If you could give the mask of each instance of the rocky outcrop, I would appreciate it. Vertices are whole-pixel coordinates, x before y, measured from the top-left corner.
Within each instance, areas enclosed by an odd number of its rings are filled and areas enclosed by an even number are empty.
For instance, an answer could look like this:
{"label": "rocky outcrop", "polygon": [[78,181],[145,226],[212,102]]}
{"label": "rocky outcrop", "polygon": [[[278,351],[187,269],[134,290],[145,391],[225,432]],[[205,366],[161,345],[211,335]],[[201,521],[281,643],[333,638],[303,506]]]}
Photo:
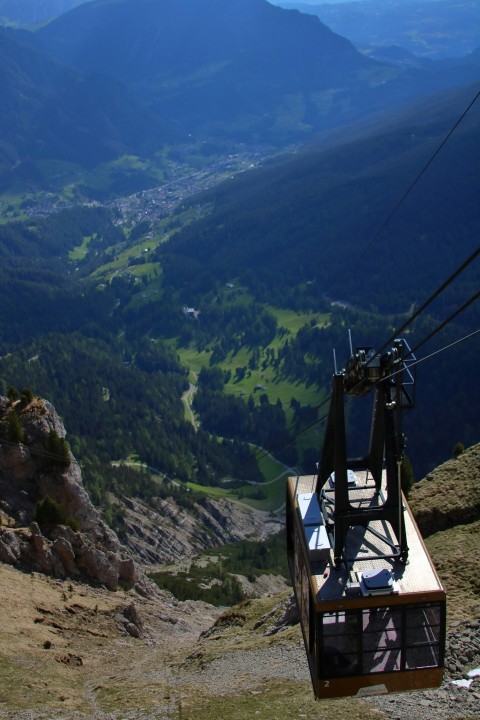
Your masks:
{"label": "rocky outcrop", "polygon": [[122,536],[122,540],[139,563],[153,570],[158,566],[188,559],[202,550],[245,539],[264,539],[268,534],[279,531],[282,526],[280,520],[264,512],[255,511],[231,502],[209,498],[198,500],[185,508],[178,504],[173,497],[151,499],[148,504],[137,498],[117,499],[125,508],[125,530]]}
{"label": "rocky outcrop", "polygon": [[[182,503],[173,497],[151,498],[148,504],[137,498],[115,498],[124,507],[124,524],[121,540],[102,520],[83,486],[80,466],[70,452],[67,465],[53,462],[46,448],[48,435],[53,431],[58,438],[65,438],[65,429],[52,404],[38,398],[23,406],[0,397],[0,470],[0,561],[60,577],[67,577],[99,584],[113,590],[119,587],[135,588],[142,593],[152,593],[154,587],[139,566],[153,570],[159,566],[188,559],[202,550],[245,539],[261,539],[281,529],[281,522],[265,513],[257,512],[235,503],[206,497]],[[73,522],[46,527],[35,521],[38,502],[48,497],[61,507]],[[23,431],[22,442],[11,442],[6,439],[7,417],[14,409]]]}
{"label": "rocky outcrop", "polygon": [[[80,466],[68,450],[68,458],[56,457],[48,449],[48,438],[52,431],[57,438],[65,438],[65,429],[53,407],[46,401],[35,398],[25,406],[15,405],[5,398],[0,398],[0,554],[0,561],[24,568],[60,577],[67,577],[100,585],[114,591],[119,587],[134,588],[143,594],[154,594],[154,587],[121,544],[116,535],[102,520],[83,487]],[[49,497],[68,519],[66,524],[53,523],[42,527],[35,520],[38,502]],[[20,423],[21,442],[11,441],[7,433],[8,416],[14,411]]]}
{"label": "rocky outcrop", "polygon": [[263,626],[265,635],[273,635],[287,628],[300,622],[298,608],[294,594],[292,593],[285,599],[280,602],[268,613],[255,623],[254,630]]}

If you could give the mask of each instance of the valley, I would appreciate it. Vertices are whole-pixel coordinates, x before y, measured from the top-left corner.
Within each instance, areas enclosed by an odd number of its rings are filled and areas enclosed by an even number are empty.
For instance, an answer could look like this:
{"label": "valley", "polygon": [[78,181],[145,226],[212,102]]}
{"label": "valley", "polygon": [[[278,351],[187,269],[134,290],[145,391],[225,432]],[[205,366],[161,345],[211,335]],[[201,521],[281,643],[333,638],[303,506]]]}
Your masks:
{"label": "valley", "polygon": [[[265,0],[27,0],[21,5],[0,0],[0,465],[0,719],[11,720],[300,720],[382,720],[469,720],[480,714],[479,666],[479,454],[478,381],[480,189],[480,66],[474,25],[479,3],[440,2],[270,3]],[[405,414],[400,445],[406,444],[398,482],[413,487],[409,501],[449,597],[446,679],[438,691],[314,702],[286,561],[285,484],[288,475],[316,474],[327,422],[333,377],[359,348],[379,349],[400,335],[413,349],[413,411]],[[349,456],[362,455],[368,447],[372,394],[346,401]],[[437,31],[451,17],[450,33]]]}
{"label": "valley", "polygon": [[[237,174],[252,169],[274,154],[273,149],[260,146],[241,150],[234,145],[223,149],[221,154],[212,158],[202,154],[197,147],[186,147],[177,153],[179,157],[176,161],[165,161],[159,170],[155,170],[155,163],[147,163],[140,158],[126,157],[111,165],[86,173],[80,168],[69,168],[65,178],[57,177],[54,183],[59,189],[26,194],[22,192],[15,196],[10,189],[0,200],[0,222],[43,217],[75,206],[99,204],[112,210],[118,218],[118,222],[131,227],[143,221],[147,215],[149,223],[156,224],[175,210],[184,200]],[[126,173],[137,165],[145,174],[158,172],[162,184],[132,194],[118,195],[109,189],[109,179],[122,172],[122,166]],[[95,191],[106,196],[101,202],[94,199]],[[92,196],[81,197],[88,187]]]}

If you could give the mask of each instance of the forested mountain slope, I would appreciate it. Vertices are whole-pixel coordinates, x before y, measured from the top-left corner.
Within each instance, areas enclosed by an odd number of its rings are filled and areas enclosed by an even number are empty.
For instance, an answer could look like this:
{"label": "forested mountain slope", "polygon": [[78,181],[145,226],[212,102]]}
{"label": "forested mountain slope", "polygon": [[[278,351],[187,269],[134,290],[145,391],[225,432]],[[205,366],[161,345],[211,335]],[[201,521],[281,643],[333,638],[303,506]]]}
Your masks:
{"label": "forested mountain slope", "polygon": [[[315,404],[329,391],[333,348],[342,364],[348,353],[347,329],[352,327],[354,344],[378,346],[478,245],[478,109],[476,103],[378,236],[376,232],[471,100],[476,89],[468,87],[456,93],[434,97],[402,114],[350,128],[347,141],[334,131],[306,151],[241,176],[182,205],[169,220],[150,218],[133,228],[118,225],[118,218],[107,209],[85,208],[0,227],[0,251],[3,257],[1,291],[4,312],[1,323],[3,391],[26,385],[52,400],[66,419],[81,457],[106,462],[136,453],[149,462],[186,480],[216,483],[229,474],[255,480],[259,469],[241,441],[252,441],[278,451],[290,449],[283,461],[312,469],[321,449],[318,435],[296,453],[294,446],[303,404],[311,423],[316,417]],[[419,368],[417,408],[407,420],[408,446],[417,476],[450,455],[454,443],[474,443],[479,422],[469,397],[475,390],[477,353],[472,342]],[[412,347],[477,290],[474,265],[408,329]],[[202,375],[196,406],[204,432],[197,433],[184,417],[180,397],[187,387],[187,368],[179,368],[178,351],[217,372]],[[478,327],[478,309],[475,304],[423,349],[425,353],[457,340]],[[304,313],[303,326],[290,335],[280,319],[283,308]],[[100,499],[106,492],[95,471],[89,481]],[[181,308],[194,306],[201,312],[196,322]],[[175,378],[161,400],[165,372]],[[228,440],[218,446],[208,431]],[[354,428],[357,411],[355,403],[351,411]],[[83,246],[79,261],[70,259]],[[268,369],[270,385],[261,377]],[[438,420],[431,429],[432,412]]]}
{"label": "forested mountain slope", "polygon": [[[306,152],[285,163],[273,164],[254,174],[244,175],[201,197],[210,213],[194,224],[189,225],[156,251],[164,269],[164,284],[195,303],[214,286],[234,281],[263,301],[298,308],[324,309],[326,300],[341,301],[346,307],[343,320],[333,329],[306,328],[289,347],[292,357],[331,357],[332,348],[337,348],[340,363],[348,353],[346,327],[352,327],[355,344],[378,346],[477,248],[480,231],[477,201],[480,191],[476,163],[480,147],[478,101],[471,109],[431,164],[430,159],[474,97],[477,88],[468,87],[460,92],[429,99],[401,117],[344,143]],[[427,456],[435,463],[448,456],[456,441],[475,442],[476,414],[468,399],[476,384],[474,339],[451,356],[443,355],[418,371],[418,410],[408,420],[408,451],[418,462],[420,472],[428,470]],[[477,265],[471,265],[407,331],[412,348],[477,291]],[[479,311],[477,302],[421,350],[424,354],[460,338],[478,327]],[[432,413],[439,420],[433,434],[429,429]],[[375,322],[367,321],[365,311],[378,314]],[[458,384],[458,367],[465,382]],[[345,340],[339,341],[342,323]],[[417,177],[411,191],[400,201]],[[328,381],[321,370],[322,382]]]}
{"label": "forested mountain slope", "polygon": [[[188,384],[185,369],[180,367],[176,354],[161,343],[155,345],[124,324],[122,315],[133,294],[134,282],[120,277],[107,285],[75,274],[67,253],[86,237],[90,237],[92,254],[98,256],[122,242],[124,235],[113,223],[111,213],[103,208],[77,208],[29,223],[11,223],[0,227],[0,255],[2,259],[0,278],[0,296],[4,310],[0,324],[2,377],[0,383],[5,393],[10,385],[29,386],[54,402],[70,426],[72,444],[83,459],[107,464],[114,459],[123,459],[133,452],[140,452],[143,459],[167,473],[188,479],[211,481],[231,472],[234,465],[242,466],[246,459],[245,472],[255,479],[258,471],[248,449],[237,443],[219,443],[204,433],[196,433],[183,416],[181,396]],[[98,503],[105,499],[106,485],[101,474],[94,469],[89,477]],[[184,316],[178,306],[176,313],[180,319]]]}
{"label": "forested mountain slope", "polygon": [[164,142],[176,138],[176,132],[166,129],[161,120],[151,115],[121,82],[96,75],[88,77],[66,66],[48,54],[35,48],[30,33],[7,30],[0,27],[0,81],[2,89],[2,101],[0,107],[0,122],[2,129],[2,141],[0,147],[0,190],[14,189],[16,184],[29,187],[41,182],[41,173],[35,162],[52,160],[73,162],[90,167],[128,152],[149,153],[154,136],[156,149]]}
{"label": "forested mountain slope", "polygon": [[438,68],[417,72],[371,61],[356,51],[349,41],[332,32],[314,16],[276,7],[263,0],[209,0],[205,2],[182,0],[111,2],[97,1],[79,6],[38,31],[37,37],[64,62],[86,73],[103,73],[135,85],[149,104],[162,118],[177,122],[186,132],[253,142],[280,144],[298,140],[322,128],[330,127],[389,105],[397,105],[420,94],[474,79],[460,71],[450,74]]}
{"label": "forested mountain slope", "polygon": [[[397,115],[385,115],[380,122],[344,134],[332,132],[317,148],[314,144],[285,161],[275,163],[227,182],[193,201],[204,202],[209,211],[205,218],[184,228],[158,250],[162,258],[172,262],[164,266],[167,280],[178,289],[182,287],[181,273],[175,276],[175,268],[181,268],[181,257],[196,261],[193,288],[201,287],[204,273],[206,287],[213,277],[225,282],[234,275],[253,289],[268,286],[269,298],[280,295],[285,299],[301,286],[308,302],[325,296],[383,312],[403,312],[427,295],[429,291],[457,261],[476,248],[480,230],[477,201],[480,191],[476,162],[480,146],[479,124],[480,106],[476,101],[432,163],[428,162],[475,96],[477,87],[469,86],[455,92],[434,96]],[[400,202],[413,183],[412,191]]]}

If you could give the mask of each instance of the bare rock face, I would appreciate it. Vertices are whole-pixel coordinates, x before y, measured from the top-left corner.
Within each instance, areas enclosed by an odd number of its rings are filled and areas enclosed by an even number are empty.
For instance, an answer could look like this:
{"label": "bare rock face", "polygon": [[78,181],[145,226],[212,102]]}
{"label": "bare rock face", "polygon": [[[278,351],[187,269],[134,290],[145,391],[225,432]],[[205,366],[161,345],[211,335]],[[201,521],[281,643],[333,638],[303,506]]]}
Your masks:
{"label": "bare rock face", "polygon": [[[0,437],[3,441],[0,447],[0,561],[59,577],[68,577],[104,586],[110,590],[135,588],[144,595],[155,594],[155,588],[127,553],[115,533],[102,521],[98,512],[92,504],[82,483],[80,466],[69,451],[66,457],[57,457],[48,450],[48,438],[53,433],[59,439],[65,438],[65,429],[51,404],[36,397],[25,406],[2,397],[0,401]],[[41,526],[35,521],[38,502],[48,498],[62,509],[68,520],[66,524],[51,523]],[[16,414],[20,442],[12,439],[8,429],[12,422],[12,413]]]}
{"label": "bare rock face", "polygon": [[124,542],[132,554],[143,567],[155,569],[160,565],[185,560],[207,548],[216,547],[232,542],[249,539],[262,539],[282,528],[281,521],[264,513],[247,509],[228,501],[208,498],[194,502],[187,509],[179,505],[173,498],[152,498],[148,504],[137,498],[123,498],[119,501],[123,504],[125,511],[125,533]]}
{"label": "bare rock face", "polygon": [[257,621],[254,628],[265,627],[264,631],[265,635],[273,635],[287,628],[300,622],[298,608],[294,594],[292,592],[288,597],[278,603],[272,610]]}

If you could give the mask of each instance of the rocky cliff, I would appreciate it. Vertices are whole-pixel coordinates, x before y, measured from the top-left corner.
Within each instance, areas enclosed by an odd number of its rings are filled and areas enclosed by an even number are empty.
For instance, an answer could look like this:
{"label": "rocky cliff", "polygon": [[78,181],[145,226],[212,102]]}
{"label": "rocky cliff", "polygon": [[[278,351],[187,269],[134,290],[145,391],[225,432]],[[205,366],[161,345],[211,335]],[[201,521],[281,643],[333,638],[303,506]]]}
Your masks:
{"label": "rocky cliff", "polygon": [[[0,561],[29,570],[34,570],[59,577],[68,577],[104,586],[113,591],[119,587],[134,588],[142,593],[153,592],[153,587],[130,555],[126,553],[114,532],[108,528],[91,502],[83,486],[79,464],[71,454],[65,442],[65,429],[53,407],[47,402],[38,398],[9,399],[0,397]],[[46,499],[51,512],[58,513],[65,522],[60,522],[39,511]]]}
{"label": "rocky cliff", "polygon": [[262,539],[270,533],[279,531],[283,525],[280,520],[264,512],[254,511],[234,503],[205,496],[183,508],[173,497],[161,498],[154,498],[148,503],[137,498],[117,498],[116,502],[123,505],[125,513],[125,529],[122,535],[122,540],[134,558],[145,568],[153,570],[159,566],[189,559],[206,548],[217,547],[240,540],[251,539]]}
{"label": "rocky cliff", "polygon": [[[235,504],[206,497],[183,504],[173,497],[153,497],[148,503],[137,498],[116,497],[114,501],[124,509],[124,523],[121,539],[104,523],[98,510],[93,506],[83,485],[80,466],[69,450],[65,440],[65,429],[53,406],[45,400],[25,396],[16,400],[0,397],[0,561],[61,578],[67,577],[104,586],[111,590],[134,587],[140,592],[150,592],[151,586],[143,571],[188,559],[203,549],[245,539],[258,539],[281,528],[280,520]],[[41,511],[44,502],[49,502],[49,509],[62,516],[49,521]]]}

